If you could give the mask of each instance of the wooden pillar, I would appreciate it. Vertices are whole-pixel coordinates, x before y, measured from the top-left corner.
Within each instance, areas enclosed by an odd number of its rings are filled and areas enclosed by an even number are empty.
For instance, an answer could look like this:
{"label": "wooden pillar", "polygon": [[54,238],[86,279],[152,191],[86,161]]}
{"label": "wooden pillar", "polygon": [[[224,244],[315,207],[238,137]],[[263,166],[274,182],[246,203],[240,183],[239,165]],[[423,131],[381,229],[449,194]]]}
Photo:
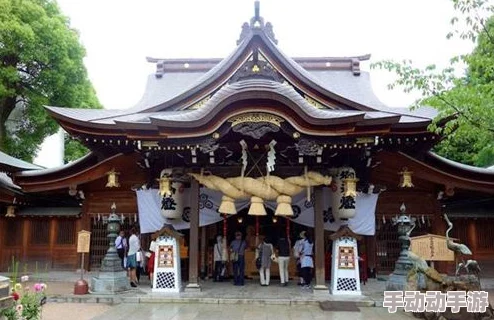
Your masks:
{"label": "wooden pillar", "polygon": [[55,250],[54,249],[56,244],[57,236],[57,229],[58,220],[54,218],[50,218],[50,222],[49,241],[50,261],[50,269],[53,267],[54,263],[54,254]]}
{"label": "wooden pillar", "polygon": [[467,245],[470,249],[472,252],[472,259],[476,259],[477,257],[478,243],[478,239],[476,227],[477,219],[470,219],[468,220],[467,233]]}
{"label": "wooden pillar", "polygon": [[200,255],[201,259],[201,268],[200,266],[201,274],[201,279],[205,279],[207,276],[207,274],[206,269],[207,271],[206,262],[206,253],[207,255],[206,246],[206,227],[202,227],[201,230],[201,251]]}
{"label": "wooden pillar", "polygon": [[4,240],[6,237],[7,232],[6,227],[5,218],[0,218],[0,269],[3,270],[8,268],[6,266],[7,264],[4,257],[8,255],[2,254],[5,253],[5,247]]}
{"label": "wooden pillar", "polygon": [[202,290],[198,282],[198,277],[199,235],[199,184],[194,178],[191,182],[191,197],[190,226],[189,256],[189,282],[185,289],[188,291],[193,291]]}
{"label": "wooden pillar", "polygon": [[326,291],[329,295],[329,290],[325,283],[325,261],[324,238],[324,226],[323,203],[323,189],[320,187],[316,187],[314,191],[315,193],[314,220],[314,225],[315,253],[314,251],[315,259],[315,280],[314,293],[317,290]]}
{"label": "wooden pillar", "polygon": [[27,256],[30,238],[31,226],[31,224],[28,218],[24,218],[22,219],[23,225],[23,236],[22,241],[21,258],[18,260],[22,259],[22,261],[26,261],[27,260]]}

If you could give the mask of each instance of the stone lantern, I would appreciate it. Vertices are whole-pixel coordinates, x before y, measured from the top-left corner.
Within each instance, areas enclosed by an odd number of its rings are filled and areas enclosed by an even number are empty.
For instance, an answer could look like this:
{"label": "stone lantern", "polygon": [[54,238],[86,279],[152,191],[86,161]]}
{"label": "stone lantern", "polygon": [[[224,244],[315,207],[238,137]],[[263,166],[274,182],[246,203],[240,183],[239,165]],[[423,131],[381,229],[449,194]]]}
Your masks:
{"label": "stone lantern", "polygon": [[400,208],[400,216],[393,218],[393,224],[397,226],[398,239],[401,246],[399,257],[395,264],[395,268],[392,274],[391,273],[386,284],[386,291],[403,291],[406,285],[408,273],[412,269],[413,265],[412,261],[409,259],[408,254],[411,242],[410,237],[411,232],[415,226],[415,218],[412,218],[406,214],[406,208],[403,203]]}
{"label": "stone lantern", "polygon": [[102,261],[100,271],[98,276],[92,278],[91,293],[104,294],[112,294],[126,291],[130,289],[129,283],[126,272],[122,267],[120,257],[119,259],[115,245],[115,241],[120,230],[120,224],[121,218],[115,213],[116,207],[114,202],[111,207],[111,211],[112,211],[107,220],[107,228],[109,243],[109,247],[105,256]]}

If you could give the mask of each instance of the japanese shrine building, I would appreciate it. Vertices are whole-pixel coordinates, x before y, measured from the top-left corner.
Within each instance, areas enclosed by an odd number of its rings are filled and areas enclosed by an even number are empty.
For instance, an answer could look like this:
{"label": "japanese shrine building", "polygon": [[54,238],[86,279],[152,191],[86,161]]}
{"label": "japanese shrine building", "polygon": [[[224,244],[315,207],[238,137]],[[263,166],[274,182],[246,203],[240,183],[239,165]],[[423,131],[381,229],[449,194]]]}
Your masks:
{"label": "japanese shrine building", "polygon": [[[370,55],[346,57],[293,58],[287,56],[280,50],[271,24],[257,14],[242,29],[234,51],[225,59],[173,59],[147,58],[156,65],[155,73],[150,75],[142,98],[133,108],[122,110],[101,110],[54,107],[45,108],[66,132],[89,148],[91,153],[77,161],[55,169],[39,169],[22,164],[8,165],[12,160],[2,159],[3,171],[9,174],[2,187],[2,207],[15,207],[15,215],[0,216],[0,265],[5,269],[14,255],[22,261],[41,261],[51,268],[77,268],[75,234],[82,229],[92,231],[89,268],[97,268],[107,248],[104,220],[114,202],[124,222],[123,228],[141,222],[136,190],[157,188],[166,168],[169,180],[183,182],[195,196],[187,205],[190,228],[185,231],[188,250],[188,281],[195,284],[207,261],[208,242],[224,230],[221,221],[199,228],[200,183],[189,174],[218,176],[224,179],[242,176],[256,178],[268,176],[301,177],[308,171],[332,177],[339,168],[351,168],[356,175],[358,193],[379,195],[373,216],[375,234],[364,236],[359,249],[366,258],[366,267],[384,275],[391,272],[399,251],[396,229],[390,222],[404,202],[408,214],[418,219],[412,236],[430,233],[444,235],[447,226],[441,214],[450,212],[454,227],[451,236],[470,246],[476,259],[483,259],[494,253],[494,238],[489,228],[493,215],[492,206],[472,216],[458,207],[468,201],[467,208],[479,207],[475,204],[491,200],[494,193],[494,171],[462,165],[440,157],[429,151],[441,138],[426,129],[436,114],[430,107],[412,111],[385,106],[373,93],[369,73],[361,70],[360,65],[370,59]],[[324,214],[322,185],[309,190],[313,197],[316,283],[323,284],[327,270],[325,258],[329,249],[328,230],[323,227],[329,218]],[[286,219],[281,215],[276,223],[271,212],[256,219],[265,230],[285,228]],[[228,232],[240,228],[246,233],[248,224],[253,225],[254,221],[245,210],[237,213],[246,219],[228,219]],[[412,172],[413,187],[399,187],[403,172]],[[109,172],[117,172],[118,186],[107,187]],[[293,222],[287,229],[293,241],[301,227]],[[274,161],[270,173],[266,161]],[[339,214],[333,205],[334,218]],[[443,263],[440,267],[444,272],[447,266]],[[268,154],[274,150],[275,159]]]}

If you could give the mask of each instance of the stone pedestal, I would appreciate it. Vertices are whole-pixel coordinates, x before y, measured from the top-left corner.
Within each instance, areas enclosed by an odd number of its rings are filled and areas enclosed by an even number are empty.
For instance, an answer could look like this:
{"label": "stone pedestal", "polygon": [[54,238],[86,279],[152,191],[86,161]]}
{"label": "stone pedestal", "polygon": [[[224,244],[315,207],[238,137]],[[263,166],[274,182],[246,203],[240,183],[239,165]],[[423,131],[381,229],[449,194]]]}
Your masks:
{"label": "stone pedestal", "polygon": [[191,283],[187,285],[186,284],[184,291],[187,292],[198,292],[202,291],[201,286],[197,283]]}
{"label": "stone pedestal", "polygon": [[162,238],[157,241],[154,267],[154,271],[152,291],[155,292],[164,292],[179,293],[181,290],[181,274],[180,251],[179,241],[173,237],[168,236]]}
{"label": "stone pedestal", "polygon": [[313,295],[316,297],[329,297],[330,295],[329,288],[325,285],[317,285],[313,287]]}
{"label": "stone pedestal", "polygon": [[126,271],[122,269],[120,257],[119,259],[115,245],[115,240],[120,229],[120,223],[119,225],[120,218],[115,213],[116,206],[113,203],[112,208],[112,213],[109,217],[107,231],[108,229],[109,248],[102,262],[99,275],[91,279],[91,293],[96,294],[112,294],[124,292],[130,290],[130,283],[127,277]]}
{"label": "stone pedestal", "polygon": [[100,271],[97,277],[93,277],[91,280],[91,293],[104,294],[112,294],[125,291],[130,290],[130,283],[126,271],[122,269],[121,262],[113,246],[109,249],[107,254],[103,259]]}
{"label": "stone pedestal", "polygon": [[96,294],[113,294],[130,290],[129,282],[125,270],[120,272],[100,272],[98,277],[93,277],[91,281],[91,293]]}
{"label": "stone pedestal", "polygon": [[354,237],[344,236],[333,240],[332,266],[331,289],[331,293],[335,295],[361,295],[358,255],[357,241]]}
{"label": "stone pedestal", "polygon": [[401,244],[401,249],[399,257],[395,264],[395,268],[393,272],[389,277],[386,286],[386,291],[404,291],[407,281],[409,271],[413,268],[413,264],[408,255],[411,241],[410,240],[410,234],[415,226],[415,220],[409,216],[406,215],[406,208],[404,204],[400,208],[400,216],[393,219],[394,224],[397,225],[398,238]]}

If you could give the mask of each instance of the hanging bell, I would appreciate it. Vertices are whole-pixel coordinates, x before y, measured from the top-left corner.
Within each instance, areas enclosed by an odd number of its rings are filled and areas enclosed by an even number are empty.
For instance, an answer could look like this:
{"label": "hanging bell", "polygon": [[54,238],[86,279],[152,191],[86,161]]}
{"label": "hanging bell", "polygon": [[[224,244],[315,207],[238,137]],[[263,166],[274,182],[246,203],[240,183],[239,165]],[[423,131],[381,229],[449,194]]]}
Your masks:
{"label": "hanging bell", "polygon": [[116,187],[120,187],[120,184],[118,180],[118,175],[120,175],[120,173],[115,171],[115,170],[113,167],[112,170],[108,172],[107,173],[108,177],[108,181],[106,185],[107,188]]}
{"label": "hanging bell", "polygon": [[346,197],[350,196],[355,198],[357,195],[356,186],[357,188],[357,182],[360,180],[356,178],[349,178],[351,177],[343,179],[344,187],[344,196]]}
{"label": "hanging bell", "polygon": [[404,170],[398,173],[402,175],[400,179],[400,181],[399,187],[405,188],[404,187],[410,188],[414,186],[412,182],[412,176],[413,172],[407,170],[407,166],[402,169]]}
{"label": "hanging bell", "polygon": [[7,211],[5,217],[11,217],[9,218],[15,217],[15,206],[10,205],[10,206],[7,207]]}

